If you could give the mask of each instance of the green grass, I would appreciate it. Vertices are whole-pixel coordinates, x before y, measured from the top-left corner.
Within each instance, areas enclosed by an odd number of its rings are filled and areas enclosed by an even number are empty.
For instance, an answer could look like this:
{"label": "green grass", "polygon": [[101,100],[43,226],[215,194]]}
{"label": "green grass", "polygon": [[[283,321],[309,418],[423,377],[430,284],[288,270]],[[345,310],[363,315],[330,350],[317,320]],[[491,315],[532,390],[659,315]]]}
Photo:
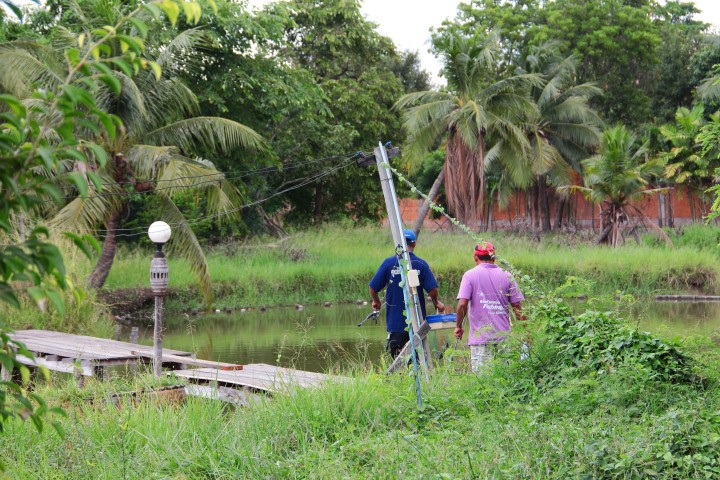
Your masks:
{"label": "green grass", "polygon": [[478,376],[464,372],[461,361],[439,369],[423,387],[423,408],[418,410],[412,379],[405,375],[386,376],[368,371],[356,371],[348,382],[315,390],[300,390],[262,400],[247,408],[235,409],[216,401],[191,398],[180,404],[163,404],[148,400],[136,404],[110,405],[101,400],[115,391],[152,387],[152,377],[112,378],[113,382],[93,382],[84,390],[76,390],[70,383],[57,380],[49,386],[38,385],[37,390],[53,404],[62,403],[69,416],[60,420],[67,434],[62,438],[49,429],[40,434],[18,419],[7,423],[0,458],[7,465],[7,478],[90,478],[97,479],[152,478],[204,479],[245,478],[361,479],[372,478],[712,478],[720,474],[720,394],[718,349],[704,341],[686,344],[700,363],[696,370],[703,381],[679,384],[651,380],[639,366],[625,365],[583,376],[573,375],[572,369],[548,381],[554,368],[552,347],[538,338],[531,362],[499,361]]}
{"label": "green grass", "polygon": [[[388,229],[366,227],[353,229],[328,227],[297,233],[285,240],[263,239],[209,253],[207,257],[214,286],[216,306],[273,305],[350,301],[367,297],[367,284],[382,259],[393,253]],[[720,281],[720,259],[713,251],[686,246],[674,249],[659,246],[631,244],[617,249],[596,247],[561,236],[544,237],[540,243],[502,233],[491,233],[485,238],[495,243],[499,255],[508,260],[523,273],[532,276],[538,284],[551,289],[563,284],[569,275],[591,281],[593,287],[589,294],[606,294],[620,291],[640,295],[690,292],[715,293]],[[463,234],[422,232],[415,252],[430,263],[441,285],[441,297],[453,299],[463,272],[473,265],[472,255],[473,241]],[[122,251],[117,257],[106,288],[115,289],[147,286],[150,253]],[[177,306],[200,306],[202,302],[187,262],[169,253],[170,280]]]}
{"label": "green grass", "polygon": [[80,292],[78,299],[69,292],[63,294],[65,312],[61,314],[49,301],[44,311],[28,297],[21,297],[22,306],[19,310],[4,303],[0,304],[0,316],[3,320],[4,326],[13,330],[40,329],[57,331],[102,337],[110,337],[114,330],[114,325],[108,308],[96,299],[95,291]]}

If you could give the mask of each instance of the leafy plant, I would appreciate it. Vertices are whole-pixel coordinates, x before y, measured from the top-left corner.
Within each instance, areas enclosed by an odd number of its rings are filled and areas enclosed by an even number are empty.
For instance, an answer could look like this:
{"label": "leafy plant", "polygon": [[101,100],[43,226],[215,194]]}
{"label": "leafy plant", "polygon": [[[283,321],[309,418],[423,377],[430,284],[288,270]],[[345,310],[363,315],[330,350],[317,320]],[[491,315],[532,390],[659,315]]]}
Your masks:
{"label": "leafy plant", "polygon": [[[98,96],[102,85],[118,94],[123,88],[107,67],[113,64],[129,75],[148,69],[158,75],[162,72],[159,65],[145,59],[142,37],[147,31],[147,23],[138,17],[139,12],[149,12],[157,21],[164,14],[174,23],[182,8],[189,20],[199,18],[201,8],[196,2],[162,1],[144,4],[120,19],[118,24],[86,32],[77,38],[77,46],[69,46],[64,53],[69,66],[66,77],[55,77],[51,88],[32,90],[34,81],[20,82],[16,87],[34,92],[24,101],[10,95],[0,95],[0,233],[12,241],[15,234],[13,221],[42,208],[46,201],[61,202],[61,193],[57,186],[40,172],[60,172],[67,162],[104,167],[109,157],[100,145],[78,134],[78,127],[110,142],[114,141],[122,130],[121,120],[99,106]],[[23,290],[37,302],[48,300],[62,313],[64,307],[60,291],[69,289],[63,257],[57,247],[51,242],[47,228],[38,226],[18,242],[0,247],[0,300],[20,308],[19,292]],[[41,397],[28,391],[29,369],[18,360],[18,354],[28,358],[34,357],[23,344],[13,341],[0,320],[0,363],[5,372],[19,371],[23,383],[3,380],[0,384],[0,432],[10,417],[30,419],[38,430],[43,429],[43,416],[49,412],[63,414],[60,408],[49,408]],[[90,169],[67,172],[66,180],[76,188],[80,197],[85,198],[92,187],[101,191],[101,178]],[[91,237],[67,233],[69,238],[88,255],[100,245]],[[118,33],[120,26],[131,23],[140,36],[124,36]],[[116,41],[122,51],[113,53],[108,45]],[[1,81],[6,82],[11,72],[5,71]],[[58,423],[52,423],[57,430],[62,431]]]}
{"label": "leafy plant", "polygon": [[533,310],[535,318],[544,322],[545,331],[551,335],[551,340],[555,345],[561,362],[555,368],[571,368],[574,376],[590,375],[594,376],[607,374],[619,368],[630,367],[640,371],[645,381],[678,382],[693,382],[699,380],[693,369],[693,361],[677,344],[657,337],[649,333],[636,330],[628,325],[612,311],[601,312],[590,310],[576,316],[572,315],[569,307],[564,301],[541,301]]}

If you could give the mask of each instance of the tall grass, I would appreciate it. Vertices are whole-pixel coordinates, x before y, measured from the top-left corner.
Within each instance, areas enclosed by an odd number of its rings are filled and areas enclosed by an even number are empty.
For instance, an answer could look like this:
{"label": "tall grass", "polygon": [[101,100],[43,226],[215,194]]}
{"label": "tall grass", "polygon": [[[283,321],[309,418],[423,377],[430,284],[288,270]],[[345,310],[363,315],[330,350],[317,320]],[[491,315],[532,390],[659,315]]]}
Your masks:
{"label": "tall grass", "polygon": [[[331,301],[350,301],[367,297],[367,283],[382,260],[393,253],[392,243],[388,229],[365,227],[353,229],[329,227],[297,233],[284,240],[263,239],[209,253],[208,260],[214,285],[217,306],[308,303]],[[605,294],[619,291],[637,294],[698,292],[714,294],[720,281],[720,259],[711,251],[688,246],[674,249],[645,245],[628,245],[615,250],[567,241],[567,237],[546,237],[540,243],[498,232],[487,234],[487,239],[495,243],[499,255],[513,263],[521,272],[533,276],[538,283],[552,289],[565,282],[568,276],[584,278],[595,286],[589,294]],[[471,239],[460,233],[422,232],[415,252],[429,262],[441,284],[441,297],[454,298],[463,272],[473,265]],[[107,289],[146,286],[150,253],[124,251],[118,257],[108,280]],[[170,254],[170,284],[178,301],[185,306],[201,305],[201,301],[187,262]]]}
{"label": "tall grass", "polygon": [[65,292],[63,296],[64,304],[64,312],[59,312],[49,301],[45,306],[40,306],[28,297],[21,297],[21,308],[17,309],[5,304],[0,304],[0,315],[3,319],[4,326],[13,330],[34,329],[42,329],[102,337],[109,337],[114,331],[113,321],[108,308],[97,300],[95,291],[80,292],[78,298],[69,292]]}
{"label": "tall grass", "polygon": [[[624,364],[586,378],[568,375],[560,382],[545,382],[553,347],[539,339],[530,362],[500,361],[478,375],[467,374],[455,363],[439,369],[423,387],[424,406],[418,410],[412,380],[404,375],[387,376],[370,372],[317,390],[296,390],[252,403],[249,408],[233,409],[217,401],[192,398],[181,404],[165,404],[150,400],[116,405],[101,401],[110,392],[107,383],[91,383],[85,392],[76,391],[69,383],[38,388],[47,397],[64,403],[69,418],[62,420],[67,434],[63,439],[49,431],[39,434],[16,419],[8,424],[0,457],[6,464],[8,478],[88,478],[113,479],[140,478],[312,478],[317,479],[418,478],[712,478],[720,472],[720,427],[717,353],[708,355],[707,344],[695,345],[695,355],[703,357],[705,382],[685,384],[650,381],[639,368]],[[135,388],[152,386],[151,379],[142,376]]]}

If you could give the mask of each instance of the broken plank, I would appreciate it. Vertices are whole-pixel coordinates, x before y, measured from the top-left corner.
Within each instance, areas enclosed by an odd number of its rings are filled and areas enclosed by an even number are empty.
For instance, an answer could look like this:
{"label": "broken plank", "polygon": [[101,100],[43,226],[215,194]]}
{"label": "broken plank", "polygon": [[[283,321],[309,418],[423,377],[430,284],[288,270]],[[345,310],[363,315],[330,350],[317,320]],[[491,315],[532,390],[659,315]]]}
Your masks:
{"label": "broken plank", "polygon": [[[232,370],[242,370],[244,365],[233,364],[199,359],[169,354],[163,354],[162,359],[163,363],[177,363],[207,368],[214,368],[227,371]],[[148,358],[154,358],[154,354],[151,352],[145,352],[131,351],[132,355]]]}
{"label": "broken plank", "polygon": [[94,366],[87,362],[82,362],[80,366],[79,366],[72,362],[59,361],[55,360],[47,360],[41,357],[37,357],[32,359],[22,355],[18,355],[15,357],[17,361],[26,365],[35,367],[42,366],[48,368],[49,370],[67,373],[80,373],[84,376],[94,376]]}

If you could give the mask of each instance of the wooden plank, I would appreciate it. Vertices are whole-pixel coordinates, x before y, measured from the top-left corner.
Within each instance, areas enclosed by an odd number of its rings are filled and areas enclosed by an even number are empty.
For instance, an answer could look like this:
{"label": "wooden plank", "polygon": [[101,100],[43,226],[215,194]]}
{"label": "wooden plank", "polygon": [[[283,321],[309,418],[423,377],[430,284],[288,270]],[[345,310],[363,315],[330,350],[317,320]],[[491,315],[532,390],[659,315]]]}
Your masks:
{"label": "wooden plank", "polygon": [[[182,378],[187,378],[243,386],[268,391],[278,391],[294,386],[309,388],[316,387],[327,381],[333,381],[341,378],[311,372],[307,372],[264,365],[249,364],[244,366],[243,371],[225,371],[204,368],[200,369],[175,371],[166,373],[170,375],[175,375]],[[313,374],[309,377],[302,374]]]}
{"label": "wooden plank", "polygon": [[331,375],[315,372],[306,371],[275,366],[267,364],[248,364],[247,367],[255,371],[265,371],[277,373],[282,373],[290,375],[295,375],[315,379],[324,380],[332,376]]}
{"label": "wooden plank", "polygon": [[[190,358],[176,355],[167,355],[163,354],[162,359],[164,363],[181,363],[187,365],[210,368],[216,368],[222,370],[242,370],[244,365],[233,364],[214,361]],[[132,355],[148,358],[154,358],[154,352],[149,354],[141,352],[132,351]]]}
{"label": "wooden plank", "polygon": [[195,369],[193,370],[182,370],[171,372],[166,372],[167,375],[173,374],[179,377],[184,378],[194,379],[221,383],[225,384],[242,386],[270,392],[274,392],[279,390],[278,385],[276,385],[274,377],[269,375],[249,375],[245,370],[237,372],[228,372],[235,375],[222,375],[223,371],[208,369]]}
{"label": "wooden plank", "polygon": [[33,359],[18,354],[15,358],[21,363],[30,366],[43,366],[53,371],[68,373],[73,373],[80,372],[84,376],[93,376],[94,372],[94,366],[86,362],[78,366],[70,362],[47,360],[41,357],[37,357]]}
{"label": "wooden plank", "polygon": [[219,400],[236,405],[245,406],[249,406],[251,403],[259,401],[260,397],[243,391],[221,386],[217,387],[204,385],[189,384],[184,387],[188,395],[215,400]]}
{"label": "wooden plank", "polygon": [[[26,330],[11,334],[11,338],[24,344],[31,351],[37,353],[61,356],[71,358],[79,358],[91,360],[135,360],[136,355],[131,354],[132,351],[142,352],[143,354],[152,352],[152,347],[112,340],[65,333],[40,330]],[[163,349],[164,355],[175,355],[185,357],[191,357],[191,352]]]}
{"label": "wooden plank", "polygon": [[435,322],[433,323],[429,323],[431,331],[432,330],[453,329],[457,326],[455,322]]}

